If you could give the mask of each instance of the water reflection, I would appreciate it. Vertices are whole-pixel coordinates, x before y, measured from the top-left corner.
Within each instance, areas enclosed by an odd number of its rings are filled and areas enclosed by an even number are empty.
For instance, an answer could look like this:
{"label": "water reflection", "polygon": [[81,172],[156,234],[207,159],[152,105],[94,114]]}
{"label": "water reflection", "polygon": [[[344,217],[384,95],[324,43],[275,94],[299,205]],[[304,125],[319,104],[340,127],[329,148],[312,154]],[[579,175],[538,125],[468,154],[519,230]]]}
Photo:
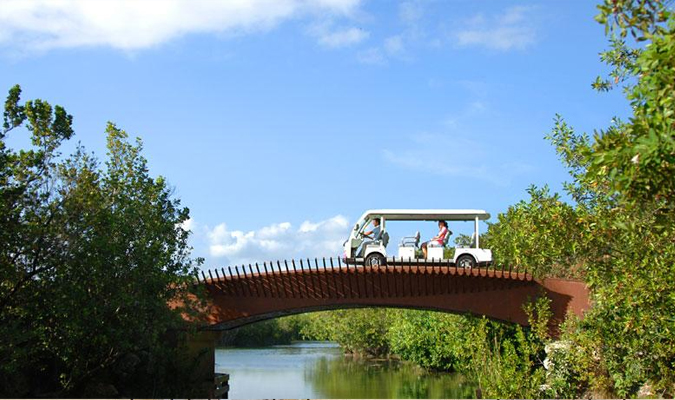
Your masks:
{"label": "water reflection", "polygon": [[476,392],[459,374],[433,374],[406,363],[357,359],[343,356],[336,344],[328,342],[301,342],[288,346],[278,346],[255,349],[216,349],[216,372],[230,373],[230,398],[470,398]]}
{"label": "water reflection", "polygon": [[467,383],[465,379],[459,374],[437,374],[427,372],[411,364],[385,361],[376,361],[356,359],[349,357],[339,357],[331,359],[320,359],[316,361],[312,368],[305,372],[305,380],[312,386],[319,397],[328,398],[471,398],[475,392],[475,388]]}

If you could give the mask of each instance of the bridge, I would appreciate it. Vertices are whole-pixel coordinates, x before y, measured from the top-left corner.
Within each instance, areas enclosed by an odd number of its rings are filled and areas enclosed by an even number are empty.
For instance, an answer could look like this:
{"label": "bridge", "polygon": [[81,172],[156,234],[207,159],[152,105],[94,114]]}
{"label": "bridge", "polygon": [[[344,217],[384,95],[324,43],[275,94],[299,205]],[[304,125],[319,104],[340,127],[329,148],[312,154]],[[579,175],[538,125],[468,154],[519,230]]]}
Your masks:
{"label": "bridge", "polygon": [[345,264],[339,259],[315,259],[269,262],[204,271],[199,282],[208,290],[208,304],[204,313],[205,329],[218,331],[231,329],[262,320],[306,312],[361,307],[392,307],[441,311],[459,314],[467,313],[526,326],[529,322],[522,305],[541,296],[550,297],[553,315],[551,327],[552,333],[570,312],[582,317],[584,311],[590,307],[588,290],[583,282],[559,279],[535,279],[526,272],[518,272],[506,267],[494,268],[458,268],[448,262],[394,259],[385,266],[362,266]]}
{"label": "bridge", "polygon": [[215,396],[214,385],[215,345],[222,332],[255,322],[287,315],[324,310],[366,307],[393,307],[441,311],[459,314],[467,313],[526,326],[529,322],[522,305],[541,296],[550,297],[553,318],[549,327],[551,333],[556,336],[558,326],[570,312],[580,316],[590,307],[589,291],[583,282],[559,279],[534,279],[530,274],[506,267],[494,268],[463,268],[444,262],[393,258],[384,266],[363,266],[343,263],[339,258],[270,262],[204,271],[196,284],[204,287],[208,294],[205,307],[201,314],[202,330],[190,337],[188,351],[191,356],[202,355],[193,372],[203,384],[203,390],[194,392],[196,397]]}

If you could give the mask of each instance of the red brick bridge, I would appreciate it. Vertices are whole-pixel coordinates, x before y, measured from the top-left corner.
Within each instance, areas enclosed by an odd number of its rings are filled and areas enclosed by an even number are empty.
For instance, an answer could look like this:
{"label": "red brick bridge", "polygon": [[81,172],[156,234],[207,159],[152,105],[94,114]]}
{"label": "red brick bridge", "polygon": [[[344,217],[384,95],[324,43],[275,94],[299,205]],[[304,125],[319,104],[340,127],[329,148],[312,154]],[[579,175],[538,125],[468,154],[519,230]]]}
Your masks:
{"label": "red brick bridge", "polygon": [[461,314],[466,313],[524,325],[529,324],[522,305],[542,295],[550,297],[553,314],[552,329],[560,324],[569,311],[581,317],[590,306],[588,289],[583,282],[559,279],[534,279],[529,273],[512,271],[508,268],[457,268],[449,263],[418,260],[395,260],[386,266],[368,267],[343,264],[339,259],[318,259],[255,264],[242,267],[224,268],[203,273],[199,283],[204,284],[209,294],[204,316],[208,330],[228,330],[257,321],[304,312],[361,307],[393,307],[442,311]]}

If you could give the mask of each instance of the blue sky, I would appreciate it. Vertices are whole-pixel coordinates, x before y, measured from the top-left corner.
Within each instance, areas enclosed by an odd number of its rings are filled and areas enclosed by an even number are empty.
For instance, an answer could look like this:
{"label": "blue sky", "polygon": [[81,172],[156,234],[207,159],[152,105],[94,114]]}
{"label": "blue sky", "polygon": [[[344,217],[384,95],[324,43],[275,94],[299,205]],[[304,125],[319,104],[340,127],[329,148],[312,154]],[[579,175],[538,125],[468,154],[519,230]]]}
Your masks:
{"label": "blue sky", "polygon": [[[576,130],[590,132],[607,126],[612,116],[625,116],[629,110],[620,93],[598,94],[590,88],[591,81],[605,70],[597,55],[605,46],[603,27],[593,21],[596,10],[594,1],[491,1],[243,0],[220,2],[207,0],[65,1],[4,0],[0,9],[0,89],[21,84],[25,98],[39,97],[64,106],[75,117],[76,139],[100,156],[104,156],[106,120],[143,139],[152,174],[165,175],[191,213],[190,227],[196,255],[205,257],[207,266],[283,258],[337,255],[349,228],[364,210],[374,208],[480,208],[495,216],[525,196],[528,185],[546,183],[557,191],[567,176],[550,145],[543,138],[551,130],[555,113],[561,113]],[[392,253],[398,236],[414,233],[418,226],[405,225],[393,231]],[[433,223],[420,225],[424,237],[436,234]],[[450,227],[457,233],[471,230],[469,223]]]}

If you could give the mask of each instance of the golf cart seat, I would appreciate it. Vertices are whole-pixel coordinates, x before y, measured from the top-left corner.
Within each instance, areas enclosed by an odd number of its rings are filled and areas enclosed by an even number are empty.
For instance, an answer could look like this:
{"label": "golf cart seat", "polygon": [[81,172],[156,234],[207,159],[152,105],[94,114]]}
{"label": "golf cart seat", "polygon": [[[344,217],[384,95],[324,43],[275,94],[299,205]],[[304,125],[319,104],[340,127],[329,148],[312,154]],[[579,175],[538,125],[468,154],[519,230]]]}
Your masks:
{"label": "golf cart seat", "polygon": [[388,232],[384,231],[383,231],[381,235],[380,240],[385,249],[388,244],[389,240],[389,236]]}
{"label": "golf cart seat", "polygon": [[452,231],[448,229],[446,234],[443,240],[443,247],[447,247],[449,240],[453,233]]}
{"label": "golf cart seat", "polygon": [[409,258],[411,259],[416,257],[416,251],[418,250],[421,236],[418,230],[414,236],[403,237],[399,245],[399,251],[398,256],[404,258]]}
{"label": "golf cart seat", "polygon": [[418,230],[414,236],[403,237],[401,240],[399,247],[411,247],[418,248],[421,236],[419,231]]}
{"label": "golf cart seat", "polygon": [[389,240],[389,233],[383,230],[378,237],[377,237],[368,245],[380,245],[380,244],[386,248],[388,244]]}
{"label": "golf cart seat", "polygon": [[471,234],[469,241],[469,243],[457,247],[466,248],[474,248],[476,244],[476,236],[475,232]]}
{"label": "golf cart seat", "polygon": [[444,258],[444,250],[447,246],[449,241],[450,236],[452,235],[452,231],[448,229],[446,234],[442,241],[442,245],[435,244],[430,242],[427,249],[427,259],[435,259],[440,260]]}

